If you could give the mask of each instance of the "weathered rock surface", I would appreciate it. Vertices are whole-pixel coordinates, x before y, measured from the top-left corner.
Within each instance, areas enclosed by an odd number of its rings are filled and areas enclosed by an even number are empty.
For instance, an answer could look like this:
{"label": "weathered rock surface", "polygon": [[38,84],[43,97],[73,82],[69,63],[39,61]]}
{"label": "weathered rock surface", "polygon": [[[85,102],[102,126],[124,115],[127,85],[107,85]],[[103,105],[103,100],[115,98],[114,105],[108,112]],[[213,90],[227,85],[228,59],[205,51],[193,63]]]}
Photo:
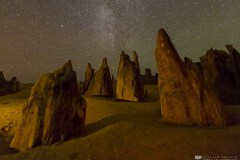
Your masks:
{"label": "weathered rock surface", "polygon": [[227,44],[227,48],[229,51],[229,55],[227,52],[220,50],[215,50],[211,49],[207,51],[206,55],[200,57],[201,63],[203,69],[204,77],[207,83],[212,87],[224,104],[240,104],[240,69],[240,55],[232,46],[228,45]]}
{"label": "weathered rock surface", "polygon": [[159,82],[160,100],[162,119],[167,122],[179,124],[191,125],[210,126],[225,126],[227,122],[225,115],[222,109],[222,104],[216,95],[213,90],[211,90],[203,79],[190,67],[183,62],[179,56],[175,48],[167,34],[164,29],[160,29],[158,33],[157,40],[156,54],[157,66],[159,74]]}
{"label": "weathered rock surface", "polygon": [[87,90],[86,89],[85,95],[90,96],[100,96],[113,97],[113,89],[111,76],[107,61],[106,57],[105,59],[104,57],[102,64],[100,68],[94,75]]}
{"label": "weathered rock surface", "polygon": [[84,92],[89,88],[92,78],[93,80],[94,73],[94,69],[93,69],[91,64],[89,63],[88,62],[87,68],[85,74],[84,90]]}
{"label": "weathered rock surface", "polygon": [[20,82],[16,79],[18,78],[14,77],[9,81],[5,80],[3,72],[1,70],[0,75],[0,96],[1,96],[14,93],[18,92],[20,84]]}
{"label": "weathered rock surface", "polygon": [[138,56],[136,52],[133,52],[134,61],[131,61],[128,55],[125,54],[123,50],[120,57],[120,60],[119,65],[117,78],[116,97],[117,99],[129,101],[144,101],[144,89],[141,81],[140,74],[140,70],[139,65]]}
{"label": "weathered rock surface", "polygon": [[40,145],[45,145],[54,143],[59,141],[63,141],[80,135],[84,128],[86,109],[86,104],[85,100],[81,97],[78,90],[78,86],[76,77],[76,73],[73,71],[71,61],[68,61],[64,66],[55,72],[43,75],[35,84],[31,90],[31,94],[28,100],[26,105],[23,110],[23,114],[22,119],[14,137],[9,147],[21,150],[28,149]]}
{"label": "weathered rock surface", "polygon": [[204,77],[202,67],[200,62],[191,62],[193,61],[189,58],[188,57],[184,57],[184,60],[185,64],[190,65],[188,66],[193,68],[191,69],[194,69],[197,73],[199,75],[203,78]]}
{"label": "weathered rock surface", "polygon": [[148,68],[146,68],[145,71],[145,75],[141,75],[141,79],[143,84],[146,85],[153,85],[158,83],[156,78],[155,77],[154,75],[153,77],[151,70]]}

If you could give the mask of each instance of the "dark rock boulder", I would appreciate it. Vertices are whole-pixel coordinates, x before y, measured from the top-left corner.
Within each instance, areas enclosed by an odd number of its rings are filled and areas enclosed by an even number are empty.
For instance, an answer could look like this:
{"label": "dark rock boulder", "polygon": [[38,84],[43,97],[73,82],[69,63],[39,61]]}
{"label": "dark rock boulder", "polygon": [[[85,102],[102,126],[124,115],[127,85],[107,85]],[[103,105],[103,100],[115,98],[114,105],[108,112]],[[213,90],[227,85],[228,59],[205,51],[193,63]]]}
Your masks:
{"label": "dark rock boulder", "polygon": [[86,89],[85,95],[90,96],[100,96],[113,97],[113,86],[110,71],[108,65],[107,60],[108,59],[104,58],[102,64],[100,68],[94,75],[87,90]]}
{"label": "dark rock boulder", "polygon": [[35,84],[31,90],[31,94],[28,100],[26,105],[23,110],[22,119],[14,137],[9,147],[20,150],[24,150],[40,145],[45,145],[54,143],[60,141],[64,141],[69,139],[80,135],[84,128],[86,109],[86,104],[85,100],[81,97],[78,90],[78,86],[75,71],[73,71],[71,61],[68,61],[64,66],[55,72],[43,75]]}
{"label": "dark rock boulder", "polygon": [[14,77],[9,81],[5,80],[3,72],[1,70],[0,75],[0,96],[3,96],[9,94],[15,93],[19,91],[20,82],[18,81],[16,77]]}
{"label": "dark rock boulder", "polygon": [[160,29],[158,33],[157,40],[156,55],[157,65],[159,76],[159,83],[160,98],[161,112],[163,121],[171,123],[190,125],[211,126],[225,126],[227,122],[225,115],[222,109],[223,105],[216,95],[214,91],[209,87],[203,79],[199,77],[196,72],[182,61],[177,52],[169,37],[164,29]]}
{"label": "dark rock boulder", "polygon": [[220,50],[215,50],[211,49],[207,51],[206,55],[200,57],[201,63],[201,65],[203,69],[204,77],[207,83],[212,87],[224,104],[239,104],[240,102],[240,72],[238,71],[239,63],[239,53],[231,46],[227,46],[227,47],[229,51],[229,55],[227,52]]}
{"label": "dark rock boulder", "polygon": [[140,70],[139,65],[138,56],[136,52],[133,52],[134,61],[131,61],[128,55],[125,54],[123,50],[120,57],[119,67],[118,68],[117,80],[116,95],[117,99],[129,101],[144,101],[144,89],[141,81],[140,74]]}

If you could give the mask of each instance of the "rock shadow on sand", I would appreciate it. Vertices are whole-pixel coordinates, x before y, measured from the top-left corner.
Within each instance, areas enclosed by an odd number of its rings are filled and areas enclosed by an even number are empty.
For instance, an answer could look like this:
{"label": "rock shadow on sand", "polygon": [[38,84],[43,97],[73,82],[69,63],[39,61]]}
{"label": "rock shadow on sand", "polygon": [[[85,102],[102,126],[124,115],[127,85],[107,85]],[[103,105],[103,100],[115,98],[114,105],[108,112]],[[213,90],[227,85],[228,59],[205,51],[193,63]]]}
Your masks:
{"label": "rock shadow on sand", "polygon": [[104,128],[117,123],[134,120],[145,118],[156,119],[158,119],[160,114],[159,110],[155,110],[151,111],[145,112],[129,113],[113,115],[109,116],[95,122],[89,124],[85,126],[84,132],[83,133],[81,137],[85,137],[95,133],[99,131]]}

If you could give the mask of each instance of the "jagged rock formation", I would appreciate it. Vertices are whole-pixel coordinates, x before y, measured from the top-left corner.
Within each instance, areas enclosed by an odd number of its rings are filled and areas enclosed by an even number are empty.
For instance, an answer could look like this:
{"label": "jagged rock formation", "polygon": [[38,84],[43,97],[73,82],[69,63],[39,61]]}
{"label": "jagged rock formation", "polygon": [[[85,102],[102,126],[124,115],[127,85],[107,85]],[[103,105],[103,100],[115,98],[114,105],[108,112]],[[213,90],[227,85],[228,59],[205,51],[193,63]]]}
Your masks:
{"label": "jagged rock formation", "polygon": [[5,95],[14,93],[18,92],[20,84],[20,82],[16,79],[18,78],[14,77],[9,81],[5,80],[3,72],[1,70],[0,75],[0,96],[4,96]]}
{"label": "jagged rock formation", "polygon": [[194,69],[197,73],[197,74],[203,78],[204,77],[202,67],[200,62],[192,62],[192,60],[190,58],[186,57],[184,57],[184,60],[185,64],[190,65],[188,66],[193,68],[191,69]]}
{"label": "jagged rock formation", "polygon": [[153,85],[158,83],[156,78],[152,75],[151,70],[148,68],[146,68],[145,71],[145,75],[141,75],[141,79],[143,84],[146,85]]}
{"label": "jagged rock formation", "polygon": [[78,90],[78,86],[75,71],[73,71],[71,61],[68,61],[64,66],[55,72],[43,75],[35,84],[31,90],[31,94],[23,111],[22,119],[14,137],[10,145],[11,148],[14,148],[19,150],[23,150],[31,148],[35,146],[51,144],[60,141],[64,141],[79,135],[83,131],[85,120],[86,108],[86,104],[85,100],[81,97]]}
{"label": "jagged rock formation", "polygon": [[93,80],[94,73],[94,69],[93,69],[91,64],[89,63],[88,62],[87,68],[85,74],[84,90],[83,92],[87,91],[90,85],[92,78]]}
{"label": "jagged rock formation", "polygon": [[191,125],[210,126],[225,126],[227,123],[224,113],[222,109],[222,104],[214,92],[208,86],[204,80],[190,67],[183,62],[180,58],[175,48],[167,34],[164,29],[160,29],[158,33],[157,40],[156,54],[157,66],[159,74],[159,82],[160,100],[162,119],[167,122],[179,124]]}
{"label": "jagged rock formation", "polygon": [[94,75],[87,90],[86,89],[85,95],[90,96],[100,96],[113,97],[113,89],[111,76],[107,61],[106,57],[105,59],[104,57],[102,64],[100,68]]}
{"label": "jagged rock formation", "polygon": [[226,45],[226,47],[229,53],[229,57],[231,62],[233,65],[233,67],[238,74],[240,74],[240,54],[235,48],[234,49],[232,45]]}
{"label": "jagged rock formation", "polygon": [[222,50],[215,50],[211,49],[207,51],[206,55],[200,57],[201,63],[203,69],[204,77],[207,83],[210,84],[224,104],[239,104],[240,102],[240,54],[230,45],[226,46],[229,52],[229,54],[226,52]]}
{"label": "jagged rock formation", "polygon": [[138,56],[136,52],[133,52],[134,61],[131,61],[128,55],[125,54],[123,50],[120,57],[120,60],[119,65],[117,78],[116,97],[117,99],[129,101],[144,101],[144,90],[140,77],[140,70],[139,65]]}

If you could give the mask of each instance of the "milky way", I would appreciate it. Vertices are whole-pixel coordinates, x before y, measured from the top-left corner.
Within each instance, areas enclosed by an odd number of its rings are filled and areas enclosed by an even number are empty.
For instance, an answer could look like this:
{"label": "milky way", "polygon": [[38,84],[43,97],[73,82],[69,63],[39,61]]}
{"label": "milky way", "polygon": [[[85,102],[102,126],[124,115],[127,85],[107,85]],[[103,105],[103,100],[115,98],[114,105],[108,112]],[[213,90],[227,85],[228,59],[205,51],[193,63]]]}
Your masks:
{"label": "milky way", "polygon": [[16,75],[21,82],[33,82],[39,78],[41,74],[52,71],[59,67],[70,58],[73,62],[74,68],[77,72],[79,80],[83,80],[86,66],[89,61],[96,70],[101,63],[103,57],[107,57],[112,74],[116,74],[121,50],[123,49],[131,55],[133,50],[136,50],[140,59],[141,71],[144,72],[144,68],[151,68],[154,74],[156,71],[156,63],[154,57],[155,44],[156,34],[159,28],[163,27],[167,30],[181,57],[187,56],[191,58],[195,61],[210,48],[224,49],[224,44],[232,44],[239,50],[240,36],[240,1],[236,0],[180,0],[72,0],[46,0],[42,1],[30,0],[0,0],[0,70],[3,70],[7,79]]}

